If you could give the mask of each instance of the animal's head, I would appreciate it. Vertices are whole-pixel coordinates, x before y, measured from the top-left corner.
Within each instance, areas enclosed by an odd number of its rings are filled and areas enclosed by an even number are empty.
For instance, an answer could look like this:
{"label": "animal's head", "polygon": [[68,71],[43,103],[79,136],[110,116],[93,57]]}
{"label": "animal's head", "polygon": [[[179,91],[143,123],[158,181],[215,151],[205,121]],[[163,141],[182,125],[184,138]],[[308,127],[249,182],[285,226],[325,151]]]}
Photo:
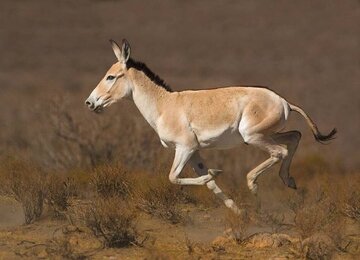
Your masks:
{"label": "animal's head", "polygon": [[105,75],[101,80],[85,102],[89,109],[95,112],[100,112],[106,107],[112,104],[125,97],[131,96],[131,83],[128,76],[128,70],[126,64],[129,59],[130,55],[130,46],[128,42],[124,38],[121,49],[118,44],[114,40],[110,40],[114,53],[117,58],[118,62],[112,65]]}

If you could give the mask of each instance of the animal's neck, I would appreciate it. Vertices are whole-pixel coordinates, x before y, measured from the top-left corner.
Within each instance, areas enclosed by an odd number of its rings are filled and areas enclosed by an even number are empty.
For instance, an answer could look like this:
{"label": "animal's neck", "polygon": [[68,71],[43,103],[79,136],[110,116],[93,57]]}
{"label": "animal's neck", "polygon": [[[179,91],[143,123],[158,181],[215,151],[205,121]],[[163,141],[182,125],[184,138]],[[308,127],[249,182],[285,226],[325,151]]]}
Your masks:
{"label": "animal's neck", "polygon": [[130,72],[133,88],[133,92],[132,94],[133,100],[140,112],[149,124],[157,131],[157,127],[156,125],[159,117],[161,113],[162,104],[166,97],[170,93],[160,86],[159,86],[149,78],[141,71],[132,68],[129,72]]}

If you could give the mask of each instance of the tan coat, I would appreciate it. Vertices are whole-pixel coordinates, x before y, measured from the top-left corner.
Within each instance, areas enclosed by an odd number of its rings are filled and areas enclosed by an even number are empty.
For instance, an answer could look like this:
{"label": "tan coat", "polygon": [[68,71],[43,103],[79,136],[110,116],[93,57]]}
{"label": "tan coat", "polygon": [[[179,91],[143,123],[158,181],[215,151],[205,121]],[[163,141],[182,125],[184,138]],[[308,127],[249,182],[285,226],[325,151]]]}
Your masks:
{"label": "tan coat", "polygon": [[[182,185],[206,185],[219,197],[223,200],[227,207],[238,213],[241,212],[232,201],[222,192],[213,179],[221,170],[208,169],[199,154],[199,150],[211,148],[216,149],[224,149],[233,147],[242,143],[253,145],[268,152],[270,157],[247,174],[248,187],[255,194],[257,190],[256,181],[259,175],[276,163],[281,161],[280,176],[285,184],[291,188],[296,188],[295,180],[289,175],[289,170],[291,161],[301,137],[300,131],[280,132],[284,127],[291,111],[295,111],[303,115],[312,130],[317,141],[322,142],[330,140],[334,137],[336,130],[327,135],[322,135],[315,124],[302,109],[289,103],[283,98],[267,88],[238,86],[220,88],[207,90],[172,92],[163,81],[143,64],[130,59],[130,45],[124,40],[121,49],[115,42],[111,41],[114,52],[118,60],[109,70],[90,95],[86,102],[89,108],[96,112],[100,112],[106,107],[123,98],[128,98],[134,101],[140,112],[157,133],[162,144],[166,147],[171,147],[175,149],[175,157],[169,176],[171,182]],[[179,178],[180,173],[187,162],[189,162],[199,177],[195,178]]]}

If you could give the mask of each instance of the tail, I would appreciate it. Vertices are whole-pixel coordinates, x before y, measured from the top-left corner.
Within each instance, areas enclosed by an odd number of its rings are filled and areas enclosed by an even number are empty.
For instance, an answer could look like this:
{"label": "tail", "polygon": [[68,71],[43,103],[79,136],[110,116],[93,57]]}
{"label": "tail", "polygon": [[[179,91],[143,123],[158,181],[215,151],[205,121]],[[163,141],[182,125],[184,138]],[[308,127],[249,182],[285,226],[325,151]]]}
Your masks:
{"label": "tail", "polygon": [[300,108],[296,106],[289,103],[288,102],[291,111],[294,111],[301,114],[305,119],[310,127],[317,142],[324,144],[324,142],[329,141],[335,138],[335,134],[337,133],[337,131],[335,127],[329,134],[325,135],[321,133],[320,132],[317,127],[317,126],[307,114]]}

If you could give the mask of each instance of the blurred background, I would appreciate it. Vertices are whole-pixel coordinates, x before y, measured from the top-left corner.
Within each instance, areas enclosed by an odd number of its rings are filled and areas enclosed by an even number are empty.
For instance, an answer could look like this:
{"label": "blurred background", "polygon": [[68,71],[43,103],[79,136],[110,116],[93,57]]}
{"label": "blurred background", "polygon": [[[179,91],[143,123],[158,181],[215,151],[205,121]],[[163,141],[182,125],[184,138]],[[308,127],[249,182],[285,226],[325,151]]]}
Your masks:
{"label": "blurred background", "polygon": [[[304,134],[294,161],[323,161],[350,171],[358,171],[360,164],[360,115],[360,58],[360,2],[355,0],[338,1],[204,1],[173,1],[103,0],[51,1],[47,0],[25,1],[2,0],[0,4],[0,88],[1,98],[0,123],[0,157],[19,156],[47,168],[61,171],[75,168],[92,167],[104,162],[119,160],[128,166],[151,169],[155,165],[165,165],[169,167],[172,161],[173,151],[164,149],[155,134],[131,102],[126,101],[116,104],[100,115],[89,112],[83,103],[115,59],[108,40],[112,38],[120,42],[124,37],[131,43],[133,58],[144,62],[176,91],[232,85],[259,85],[268,86],[291,102],[302,107],[325,133],[336,127],[339,133],[337,139],[325,146],[315,142],[311,133],[303,118],[296,114],[292,114],[288,129],[298,129]],[[259,163],[265,155],[261,152],[245,146],[228,151],[208,151],[203,154],[212,165],[233,172],[242,174]]]}

